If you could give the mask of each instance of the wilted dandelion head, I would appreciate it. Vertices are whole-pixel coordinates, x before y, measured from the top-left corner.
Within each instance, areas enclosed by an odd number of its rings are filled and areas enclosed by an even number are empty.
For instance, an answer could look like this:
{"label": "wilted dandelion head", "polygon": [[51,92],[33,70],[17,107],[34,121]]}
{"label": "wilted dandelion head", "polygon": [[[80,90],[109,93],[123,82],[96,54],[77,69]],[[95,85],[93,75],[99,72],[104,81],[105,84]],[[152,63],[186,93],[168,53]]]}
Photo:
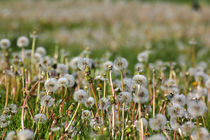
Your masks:
{"label": "wilted dandelion head", "polygon": [[54,100],[50,95],[46,95],[42,97],[40,102],[41,106],[49,107],[53,106],[54,102]]}
{"label": "wilted dandelion head", "polygon": [[17,138],[20,140],[33,140],[34,139],[34,135],[33,131],[32,131],[28,129],[26,129],[19,131],[17,134]]}
{"label": "wilted dandelion head", "polygon": [[58,64],[56,69],[57,73],[62,74],[67,74],[68,72],[68,67],[64,64]]}
{"label": "wilted dandelion head", "polygon": [[184,136],[190,136],[192,132],[195,127],[195,125],[190,121],[189,121],[185,123],[181,126],[181,131]]}
{"label": "wilted dandelion head", "polygon": [[135,70],[140,73],[144,71],[144,65],[141,63],[137,63],[135,66]]}
{"label": "wilted dandelion head", "polygon": [[167,121],[165,116],[161,114],[157,114],[155,118],[150,118],[149,121],[149,125],[152,130],[158,130],[163,129],[166,123],[166,121]]}
{"label": "wilted dandelion head", "polygon": [[57,91],[58,87],[59,87],[56,79],[55,78],[51,78],[47,80],[46,79],[44,86],[45,86],[45,90],[48,92],[53,92]]}
{"label": "wilted dandelion head", "polygon": [[[134,127],[135,126],[138,131],[140,126],[141,121],[140,120],[136,120],[134,123]],[[144,128],[147,128],[148,124],[148,122],[145,118],[141,118],[143,125]]]}
{"label": "wilted dandelion head", "polygon": [[185,109],[181,106],[178,104],[171,104],[173,105],[169,105],[168,108],[168,112],[171,117],[176,117],[174,118],[178,117],[182,117],[184,115]]}
{"label": "wilted dandelion head", "polygon": [[21,48],[27,47],[29,44],[29,40],[26,36],[22,36],[18,38],[17,42],[17,46]]}
{"label": "wilted dandelion head", "polygon": [[182,94],[178,95],[180,94],[175,94],[172,99],[172,103],[175,104],[180,104],[178,105],[184,106],[186,103],[186,97]]}
{"label": "wilted dandelion head", "polygon": [[95,101],[93,97],[88,97],[88,98],[85,102],[85,106],[89,108],[92,108],[95,103]]}
{"label": "wilted dandelion head", "polygon": [[98,117],[93,117],[95,118],[92,118],[90,122],[90,126],[93,128],[101,127],[103,124],[102,119]]}
{"label": "wilted dandelion head", "polygon": [[149,52],[148,51],[144,51],[146,52],[139,53],[137,57],[138,61],[141,62],[146,62],[148,60]]}
{"label": "wilted dandelion head", "polygon": [[193,118],[195,118],[199,116],[203,116],[204,114],[207,110],[206,104],[202,101],[200,100],[191,100],[193,101],[189,101],[187,105],[187,111],[188,111],[190,115],[192,115]]}
{"label": "wilted dandelion head", "polygon": [[68,78],[62,77],[60,78],[59,78],[57,82],[60,88],[61,87],[67,87],[69,83],[67,79]]}
{"label": "wilted dandelion head", "polygon": [[131,102],[132,100],[132,94],[129,92],[120,92],[117,97],[118,101],[121,103],[126,103],[126,104]]}
{"label": "wilted dandelion head", "polygon": [[114,65],[115,69],[120,70],[120,71],[126,69],[128,67],[128,63],[126,59],[122,57],[119,57],[114,60]]}
{"label": "wilted dandelion head", "polygon": [[106,98],[101,98],[99,101],[98,105],[99,109],[107,110],[109,108],[110,104],[109,100]]}
{"label": "wilted dandelion head", "polygon": [[11,45],[10,40],[6,39],[1,39],[0,42],[0,47],[3,49],[8,49],[10,46]]}
{"label": "wilted dandelion head", "polygon": [[135,85],[146,86],[147,84],[147,78],[143,75],[135,75],[133,78],[133,84]]}
{"label": "wilted dandelion head", "polygon": [[35,115],[33,120],[35,121],[33,122],[39,123],[43,123],[47,121],[47,118],[45,114],[40,114],[42,113],[38,114]]}
{"label": "wilted dandelion head", "polygon": [[42,57],[46,55],[46,49],[44,47],[40,46],[36,48],[36,53],[39,53]]}
{"label": "wilted dandelion head", "polygon": [[161,134],[156,134],[154,135],[153,135],[146,139],[147,140],[168,140],[165,138],[166,137]]}
{"label": "wilted dandelion head", "polygon": [[9,131],[11,132],[8,132],[5,140],[15,140],[16,138],[16,133],[13,131]]}
{"label": "wilted dandelion head", "polygon": [[68,85],[66,86],[70,87],[73,87],[75,84],[75,80],[74,76],[69,74],[65,74],[64,76],[68,81]]}
{"label": "wilted dandelion head", "polygon": [[208,130],[206,128],[200,127],[202,128],[196,129],[192,132],[192,139],[195,140],[209,140],[210,136]]}
{"label": "wilted dandelion head", "polygon": [[82,113],[82,119],[89,119],[91,116],[91,112],[88,110],[83,110]]}
{"label": "wilted dandelion head", "polygon": [[74,97],[73,97],[75,101],[76,101],[80,103],[85,103],[85,102],[88,98],[88,93],[81,89],[78,90],[74,92]]}
{"label": "wilted dandelion head", "polygon": [[140,89],[137,88],[135,93],[133,97],[134,102],[139,103],[143,103],[147,102],[149,98],[149,92],[148,91],[145,87],[141,87]]}
{"label": "wilted dandelion head", "polygon": [[113,62],[109,61],[106,61],[103,65],[103,69],[106,71],[112,70],[113,66]]}
{"label": "wilted dandelion head", "polygon": [[78,68],[83,71],[88,67],[89,68],[93,67],[92,66],[92,64],[91,59],[87,58],[80,58],[78,62]]}

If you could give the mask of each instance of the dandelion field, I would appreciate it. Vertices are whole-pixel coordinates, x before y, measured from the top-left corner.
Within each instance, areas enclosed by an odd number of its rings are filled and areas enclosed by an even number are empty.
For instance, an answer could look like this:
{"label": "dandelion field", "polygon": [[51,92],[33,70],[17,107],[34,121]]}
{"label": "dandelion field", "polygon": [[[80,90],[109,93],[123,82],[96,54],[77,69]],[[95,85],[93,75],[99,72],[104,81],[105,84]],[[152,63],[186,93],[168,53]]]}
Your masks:
{"label": "dandelion field", "polygon": [[104,139],[167,140],[209,140],[210,122],[210,71],[209,67],[210,43],[209,39],[210,33],[210,7],[206,1],[200,3],[201,9],[192,8],[189,1],[173,3],[166,2],[108,1],[39,1],[22,1],[0,2],[0,65],[0,138],[9,140],[57,139],[61,140],[70,139]]}

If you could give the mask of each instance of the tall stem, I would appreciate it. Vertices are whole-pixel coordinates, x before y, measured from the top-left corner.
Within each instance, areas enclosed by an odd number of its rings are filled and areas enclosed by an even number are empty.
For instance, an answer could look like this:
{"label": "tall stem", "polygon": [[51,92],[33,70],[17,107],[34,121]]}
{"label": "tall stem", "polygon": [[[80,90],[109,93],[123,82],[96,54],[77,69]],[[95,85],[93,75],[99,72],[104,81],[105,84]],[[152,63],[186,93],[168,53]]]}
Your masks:
{"label": "tall stem", "polygon": [[73,115],[73,116],[65,130],[66,132],[71,125],[73,121],[74,117],[75,117],[80,105],[80,103],[78,103],[77,107]]}
{"label": "tall stem", "polygon": [[[112,136],[114,139],[115,127],[115,105],[113,102],[112,107]],[[115,94],[112,81],[112,71],[110,71],[110,77],[109,75],[110,81],[110,82],[112,93],[113,98],[115,98]]]}

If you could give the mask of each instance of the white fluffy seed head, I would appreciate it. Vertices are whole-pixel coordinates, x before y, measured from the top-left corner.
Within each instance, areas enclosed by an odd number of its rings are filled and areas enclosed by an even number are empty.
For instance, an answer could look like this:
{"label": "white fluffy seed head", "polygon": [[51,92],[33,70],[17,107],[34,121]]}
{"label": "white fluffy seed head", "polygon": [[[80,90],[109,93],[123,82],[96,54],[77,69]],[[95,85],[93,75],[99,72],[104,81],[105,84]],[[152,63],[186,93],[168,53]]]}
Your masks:
{"label": "white fluffy seed head", "polygon": [[15,133],[14,131],[12,131],[8,132],[8,133],[5,140],[12,140],[16,138]]}
{"label": "white fluffy seed head", "polygon": [[210,89],[210,78],[208,78],[208,79],[205,83],[206,88]]}
{"label": "white fluffy seed head", "polygon": [[114,60],[114,65],[115,69],[120,70],[120,71],[126,69],[128,67],[128,63],[126,59],[122,57],[119,57]]}
{"label": "white fluffy seed head", "polygon": [[62,74],[67,74],[68,72],[68,67],[64,64],[58,64],[56,69],[57,73]]}
{"label": "white fluffy seed head", "polygon": [[95,103],[95,101],[93,97],[89,97],[85,102],[85,106],[89,108],[92,108]]}
{"label": "white fluffy seed head", "polygon": [[147,140],[168,140],[161,134],[157,134],[153,135],[146,139]]}
{"label": "white fluffy seed head", "polygon": [[42,56],[45,56],[46,54],[46,49],[44,47],[40,46],[36,49],[36,53],[38,53]]}
{"label": "white fluffy seed head", "polygon": [[184,136],[190,136],[192,132],[195,127],[195,125],[191,122],[189,121],[187,122],[181,126],[181,131]]}
{"label": "white fluffy seed head", "polygon": [[92,66],[92,64],[91,59],[87,58],[80,58],[78,62],[78,68],[83,71],[88,67],[89,68],[93,67]]}
{"label": "white fluffy seed head", "polygon": [[132,100],[132,94],[129,92],[120,92],[117,97],[118,101],[121,103],[126,103],[127,104],[131,102]]}
{"label": "white fluffy seed head", "polygon": [[203,116],[204,114],[207,110],[206,104],[202,101],[200,100],[191,100],[193,101],[189,101],[187,105],[187,110],[192,117],[195,118],[199,116]]}
{"label": "white fluffy seed head", "polygon": [[192,132],[192,139],[195,140],[209,140],[210,136],[208,130],[206,128],[200,127],[202,128],[196,129]]}
{"label": "white fluffy seed head", "polygon": [[178,95],[180,94],[175,94],[172,99],[172,103],[175,104],[180,104],[178,105],[184,106],[186,103],[186,97],[182,94]]}
{"label": "white fluffy seed head", "polygon": [[66,86],[70,87],[73,87],[75,84],[75,80],[74,76],[69,74],[65,74],[64,76],[68,81],[68,85]]}
{"label": "white fluffy seed head", "polygon": [[40,114],[42,113],[38,114],[35,115],[33,120],[35,121],[33,122],[39,123],[43,123],[47,121],[47,118],[45,114]]}
{"label": "white fluffy seed head", "polygon": [[67,87],[69,83],[67,79],[68,78],[62,77],[60,78],[59,78],[57,82],[60,88],[61,87]]}
{"label": "white fluffy seed head", "polygon": [[112,70],[113,66],[113,62],[109,61],[106,61],[103,65],[103,69],[106,71]]}
{"label": "white fluffy seed head", "polygon": [[147,102],[149,98],[149,93],[148,91],[145,87],[141,87],[139,90],[139,86],[136,90],[136,92],[133,97],[134,102],[139,103],[143,103]]}
{"label": "white fluffy seed head", "polygon": [[146,52],[139,53],[137,57],[138,61],[141,62],[146,62],[148,60],[149,52],[148,51],[144,51]]}
{"label": "white fluffy seed head", "polygon": [[[134,127],[135,126],[137,130],[139,130],[141,121],[140,120],[136,120],[134,123]],[[148,122],[145,118],[141,118],[143,125],[144,128],[147,128],[148,124]]]}
{"label": "white fluffy seed head", "polygon": [[155,118],[150,118],[149,121],[149,125],[152,130],[159,130],[164,128],[166,123],[166,121],[167,121],[165,116],[161,114],[157,114]]}
{"label": "white fluffy seed head", "polygon": [[72,60],[70,62],[70,67],[74,69],[74,70],[78,69],[78,63],[81,58],[82,57],[76,57],[72,58]]}
{"label": "white fluffy seed head", "polygon": [[88,110],[83,110],[82,113],[82,119],[89,119],[91,116],[91,112]]}
{"label": "white fluffy seed head", "polygon": [[178,104],[171,104],[173,105],[169,105],[168,108],[168,112],[170,116],[171,117],[175,117],[175,118],[184,116],[185,110],[183,107]]}
{"label": "white fluffy seed head", "polygon": [[144,71],[144,65],[141,63],[137,63],[135,66],[135,70],[138,72],[140,72],[140,73]]}
{"label": "white fluffy seed head", "polygon": [[146,86],[147,84],[147,78],[143,75],[135,75],[133,78],[133,84],[135,85]]}
{"label": "white fluffy seed head", "polygon": [[54,100],[50,95],[46,95],[42,97],[40,102],[41,106],[49,107],[53,106],[54,102]]}
{"label": "white fluffy seed head", "polygon": [[9,48],[11,44],[10,40],[6,39],[1,39],[0,42],[0,47],[3,49],[8,49]]}
{"label": "white fluffy seed head", "polygon": [[85,102],[88,98],[88,93],[81,89],[78,90],[74,92],[74,97],[73,95],[74,100],[80,103],[85,103]]}
{"label": "white fluffy seed head", "polygon": [[17,46],[21,48],[27,47],[29,44],[29,40],[26,36],[22,36],[18,38],[17,42]]}
{"label": "white fluffy seed head", "polygon": [[45,81],[45,85],[43,86],[45,86],[45,90],[48,92],[53,92],[57,91],[58,87],[59,87],[56,79],[55,78],[51,78]]}
{"label": "white fluffy seed head", "polygon": [[17,138],[20,140],[33,140],[34,138],[34,134],[31,130],[27,129],[23,130],[22,130],[17,133]]}

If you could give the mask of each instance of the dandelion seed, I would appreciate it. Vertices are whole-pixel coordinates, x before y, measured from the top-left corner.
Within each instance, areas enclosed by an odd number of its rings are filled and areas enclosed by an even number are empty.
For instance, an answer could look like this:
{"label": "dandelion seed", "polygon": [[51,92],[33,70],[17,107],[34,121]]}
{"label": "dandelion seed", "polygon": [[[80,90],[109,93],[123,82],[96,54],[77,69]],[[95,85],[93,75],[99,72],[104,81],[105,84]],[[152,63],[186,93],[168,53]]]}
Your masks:
{"label": "dandelion seed", "polygon": [[40,114],[42,113],[38,114],[35,115],[33,120],[35,121],[33,122],[39,123],[43,123],[47,121],[47,118],[45,114]]}
{"label": "dandelion seed", "polygon": [[85,102],[88,98],[88,93],[81,89],[74,92],[74,97],[73,97],[75,101],[79,102],[80,103],[85,103]]}
{"label": "dandelion seed", "polygon": [[178,105],[184,106],[186,103],[186,97],[182,94],[178,95],[180,94],[175,94],[172,99],[172,103],[175,104],[180,104]]}
{"label": "dandelion seed", "polygon": [[187,110],[190,114],[190,116],[191,114],[193,118],[195,118],[199,116],[203,116],[204,114],[207,110],[206,104],[202,101],[200,100],[192,100],[194,101],[190,101],[187,105]]}
{"label": "dandelion seed", "polygon": [[195,129],[192,133],[192,139],[195,140],[209,140],[210,136],[207,129],[202,127],[198,129]]}
{"label": "dandelion seed", "polygon": [[27,129],[23,130],[22,130],[17,133],[17,138],[20,140],[33,140],[34,138],[34,134],[31,130]]}
{"label": "dandelion seed", "polygon": [[40,102],[41,106],[44,106],[49,108],[49,107],[53,106],[54,102],[54,100],[50,95],[46,95],[42,97]]}
{"label": "dandelion seed", "polygon": [[92,66],[91,60],[88,58],[80,58],[80,60],[78,62],[78,68],[83,71],[88,67],[89,68],[93,67]]}
{"label": "dandelion seed", "polygon": [[146,62],[148,60],[149,52],[148,51],[144,51],[146,52],[139,53],[137,57],[138,61],[141,62]]}
{"label": "dandelion seed", "polygon": [[139,92],[137,88],[136,91],[136,92],[133,97],[134,102],[139,103],[144,103],[148,101],[149,97],[149,93],[147,89],[143,87],[142,86]]}
{"label": "dandelion seed", "polygon": [[26,36],[22,36],[18,38],[17,42],[17,46],[21,48],[27,47],[29,44],[29,40]]}
{"label": "dandelion seed", "polygon": [[82,119],[89,119],[91,116],[91,112],[88,110],[83,110],[82,113]]}
{"label": "dandelion seed", "polygon": [[184,136],[190,136],[192,132],[195,127],[195,125],[191,122],[189,121],[187,122],[181,126],[181,132],[182,132]]}
{"label": "dandelion seed", "polygon": [[126,103],[127,104],[131,102],[132,100],[132,94],[129,92],[120,92],[118,96],[117,97],[118,101],[121,103]]}
{"label": "dandelion seed", "polygon": [[6,39],[1,39],[0,42],[0,47],[5,50],[6,49],[8,49],[9,48],[11,44],[10,40]]}
{"label": "dandelion seed", "polygon": [[69,83],[67,79],[68,78],[62,77],[60,78],[59,78],[57,82],[59,86],[60,87],[64,87],[64,88],[68,86]]}
{"label": "dandelion seed", "polygon": [[135,66],[135,70],[140,73],[144,71],[144,65],[141,63],[137,63]]}
{"label": "dandelion seed", "polygon": [[16,138],[16,133],[13,131],[12,131],[8,132],[8,133],[5,140],[15,140]]}
{"label": "dandelion seed", "polygon": [[184,116],[184,112],[185,112],[184,108],[178,104],[173,104],[169,106],[168,107],[168,112],[171,117],[176,117],[174,118],[179,117],[180,117]]}
{"label": "dandelion seed", "polygon": [[101,98],[98,104],[99,109],[102,110],[100,109],[106,110],[110,107],[110,103],[108,99],[106,98]]}
{"label": "dandelion seed", "polygon": [[109,61],[106,61],[103,65],[103,69],[106,71],[108,71],[113,68],[113,62]]}
{"label": "dandelion seed", "polygon": [[45,85],[45,90],[48,92],[53,92],[57,91],[58,87],[58,84],[56,79],[55,78],[51,78],[46,81],[45,82],[44,87]]}
{"label": "dandelion seed", "polygon": [[66,65],[64,64],[58,64],[56,69],[57,73],[62,74],[67,74],[68,73],[68,69]]}
{"label": "dandelion seed", "polygon": [[114,65],[115,69],[120,70],[120,71],[126,69],[128,67],[128,63],[126,59],[122,57],[118,57],[118,58],[114,60]]}
{"label": "dandelion seed", "polygon": [[161,134],[156,134],[154,135],[153,135],[146,139],[149,140],[168,140]]}
{"label": "dandelion seed", "polygon": [[166,123],[166,121],[167,121],[165,116],[161,114],[157,114],[155,118],[150,118],[149,121],[149,125],[152,130],[159,130],[165,127]]}
{"label": "dandelion seed", "polygon": [[135,75],[133,78],[133,84],[135,85],[146,86],[147,84],[147,78],[143,75]]}
{"label": "dandelion seed", "polygon": [[[145,118],[141,118],[143,123],[143,127],[146,128],[147,128],[148,124],[148,122]],[[140,122],[142,121],[136,120],[134,123],[134,125],[137,129],[138,130],[139,130]]]}
{"label": "dandelion seed", "polygon": [[40,46],[36,49],[36,53],[40,54],[42,57],[46,55],[46,49],[44,47]]}

